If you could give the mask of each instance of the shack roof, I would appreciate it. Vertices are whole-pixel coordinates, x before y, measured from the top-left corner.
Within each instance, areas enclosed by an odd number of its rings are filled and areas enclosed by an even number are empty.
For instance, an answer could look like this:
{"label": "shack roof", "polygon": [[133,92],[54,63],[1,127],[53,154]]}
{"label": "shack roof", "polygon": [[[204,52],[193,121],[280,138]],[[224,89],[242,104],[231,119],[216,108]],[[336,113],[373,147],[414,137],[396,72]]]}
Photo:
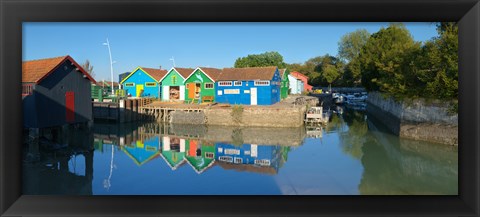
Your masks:
{"label": "shack roof", "polygon": [[192,72],[193,74],[194,69],[190,68],[180,68],[174,67],[175,70],[184,78],[185,78],[189,77]]}
{"label": "shack roof", "polygon": [[293,72],[290,73],[290,74],[295,77],[299,79],[304,78],[308,80],[308,76],[305,75],[299,72],[295,71]]}
{"label": "shack roof", "polygon": [[75,60],[68,55],[65,56],[35,60],[25,61],[22,62],[22,82],[27,83],[39,83],[50,74],[56,70],[61,64],[68,60],[77,68],[77,70],[84,74],[93,84],[97,82],[91,77],[89,73],[84,70]]}
{"label": "shack roof", "polygon": [[166,70],[152,68],[140,67],[157,81],[160,81],[161,78],[166,75],[168,71]]}
{"label": "shack roof", "polygon": [[237,68],[224,68],[219,76],[217,80],[270,80],[272,79],[274,75],[277,68],[278,67],[272,66],[268,66],[270,67],[259,67]]}
{"label": "shack roof", "polygon": [[[222,72],[222,70],[221,69],[206,67],[198,67],[193,71],[197,71],[195,70],[199,69],[205,73],[208,77],[214,81],[216,81]],[[187,77],[184,79],[186,80],[191,76],[194,74],[192,73]]]}

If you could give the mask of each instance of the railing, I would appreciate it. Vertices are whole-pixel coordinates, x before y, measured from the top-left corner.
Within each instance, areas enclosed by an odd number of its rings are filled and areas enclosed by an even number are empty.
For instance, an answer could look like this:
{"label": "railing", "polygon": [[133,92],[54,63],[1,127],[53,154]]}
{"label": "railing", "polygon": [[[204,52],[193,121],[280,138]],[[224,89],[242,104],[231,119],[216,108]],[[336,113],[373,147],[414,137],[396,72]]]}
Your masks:
{"label": "railing", "polygon": [[27,96],[33,94],[33,84],[22,84],[22,97],[25,96]]}

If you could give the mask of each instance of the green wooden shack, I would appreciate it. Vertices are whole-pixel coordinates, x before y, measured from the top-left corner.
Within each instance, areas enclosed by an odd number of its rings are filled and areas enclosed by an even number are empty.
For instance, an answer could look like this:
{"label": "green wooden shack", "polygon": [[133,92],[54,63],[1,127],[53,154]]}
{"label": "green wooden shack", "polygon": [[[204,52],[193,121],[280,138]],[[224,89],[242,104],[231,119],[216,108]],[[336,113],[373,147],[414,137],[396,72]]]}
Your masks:
{"label": "green wooden shack", "polygon": [[288,95],[289,85],[290,87],[289,83],[288,74],[289,76],[290,72],[287,68],[283,69],[280,69],[281,83],[280,91],[281,93],[281,98],[282,100],[286,98],[287,98]]}
{"label": "green wooden shack", "polygon": [[203,173],[207,169],[213,166],[215,162],[215,145],[198,140],[191,139],[186,141],[186,154],[187,152],[186,159],[187,163],[199,174]]}
{"label": "green wooden shack", "polygon": [[185,100],[185,87],[184,82],[187,77],[195,70],[191,68],[181,68],[173,67],[158,81],[161,82],[162,89],[161,93],[162,97],[161,96],[162,101],[181,100]]}
{"label": "green wooden shack", "polygon": [[183,139],[172,137],[168,137],[166,136],[162,138],[162,149],[161,156],[172,170],[175,170],[185,162],[185,139]]}
{"label": "green wooden shack", "polygon": [[185,80],[185,89],[186,87],[185,96],[185,100],[190,102],[195,101],[199,101],[203,102],[208,101],[213,102],[215,97],[215,84],[216,80],[222,71],[221,69],[202,67],[197,67]]}

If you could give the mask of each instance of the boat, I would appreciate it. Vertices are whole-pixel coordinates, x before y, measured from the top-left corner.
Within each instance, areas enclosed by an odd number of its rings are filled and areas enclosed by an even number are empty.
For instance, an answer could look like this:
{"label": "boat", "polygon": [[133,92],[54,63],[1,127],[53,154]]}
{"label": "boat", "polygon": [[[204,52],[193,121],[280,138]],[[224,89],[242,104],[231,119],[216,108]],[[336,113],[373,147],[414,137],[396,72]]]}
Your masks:
{"label": "boat", "polygon": [[325,112],[323,111],[323,107],[312,107],[307,110],[305,119],[305,123],[310,123],[317,124],[315,123],[322,124],[327,124],[329,120],[330,116],[330,112],[329,111]]}
{"label": "boat", "polygon": [[307,126],[306,129],[306,136],[309,138],[322,138],[322,128],[319,126]]}

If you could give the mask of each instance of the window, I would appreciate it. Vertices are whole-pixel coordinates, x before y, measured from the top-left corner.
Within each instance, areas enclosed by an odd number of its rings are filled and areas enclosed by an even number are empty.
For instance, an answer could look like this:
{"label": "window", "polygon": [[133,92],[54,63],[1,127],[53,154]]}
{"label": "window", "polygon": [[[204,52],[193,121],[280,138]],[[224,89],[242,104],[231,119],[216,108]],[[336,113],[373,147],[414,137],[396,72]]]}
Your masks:
{"label": "window", "polygon": [[256,165],[265,166],[270,166],[270,160],[266,159],[256,159],[255,162]]}
{"label": "window", "polygon": [[145,85],[147,87],[156,87],[157,85],[157,83],[155,82],[146,82]]}
{"label": "window", "polygon": [[22,84],[22,96],[31,95],[33,92],[33,84]]}
{"label": "window", "polygon": [[234,81],[234,86],[242,86],[242,81]]}
{"label": "window", "polygon": [[214,154],[211,152],[206,152],[205,155],[205,157],[209,159],[213,159],[214,158]]}
{"label": "window", "polygon": [[131,82],[129,83],[125,83],[125,87],[133,87],[135,84]]}
{"label": "window", "polygon": [[270,85],[270,81],[255,81],[254,84],[254,86],[266,86]]}
{"label": "window", "polygon": [[242,164],[243,163],[243,159],[241,158],[239,158],[235,157],[234,159],[234,163],[237,164]]}
{"label": "window", "polygon": [[205,83],[205,89],[213,89],[214,88],[214,84],[212,83]]}
{"label": "window", "polygon": [[220,155],[219,160],[225,162],[231,162],[229,163],[233,162],[233,157],[229,156],[221,156]]}
{"label": "window", "polygon": [[232,86],[232,82],[230,81],[221,81],[217,84],[220,86]]}

